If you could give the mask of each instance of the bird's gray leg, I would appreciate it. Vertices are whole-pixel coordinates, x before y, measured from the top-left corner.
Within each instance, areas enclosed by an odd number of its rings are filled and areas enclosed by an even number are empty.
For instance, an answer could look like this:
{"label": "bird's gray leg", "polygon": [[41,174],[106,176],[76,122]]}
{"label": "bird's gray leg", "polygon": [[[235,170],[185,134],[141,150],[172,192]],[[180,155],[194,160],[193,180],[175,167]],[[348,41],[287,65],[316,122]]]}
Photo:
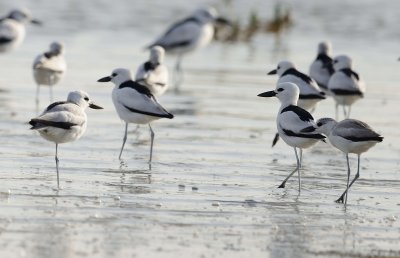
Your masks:
{"label": "bird's gray leg", "polygon": [[[360,155],[358,155],[358,166],[357,173],[354,178],[350,183],[348,188],[352,188],[351,187],[355,181],[359,178],[360,166]],[[348,190],[344,191],[342,195],[335,201],[338,203],[343,203],[344,201],[344,196],[347,195],[347,191]]]}
{"label": "bird's gray leg", "polygon": [[344,104],[343,107],[344,118],[347,118],[346,106]]}
{"label": "bird's gray leg", "polygon": [[348,109],[347,118],[351,117],[350,116],[351,108],[351,104]]}
{"label": "bird's gray leg", "polygon": [[338,120],[339,119],[338,115],[339,116],[338,112],[339,114],[339,105],[336,101],[335,106],[335,120]]}
{"label": "bird's gray leg", "polygon": [[153,146],[155,133],[154,132],[152,129],[151,125],[149,123],[149,127],[151,135],[151,142],[150,151],[149,166],[150,171],[151,169],[152,156],[153,150]]}
{"label": "bird's gray leg", "polygon": [[[285,185],[289,178],[297,171],[299,171],[300,162],[299,161],[297,154],[296,148],[294,148],[297,162],[297,166],[296,167],[284,180],[278,188],[285,188]],[[300,185],[300,177],[299,179],[299,187]]]}
{"label": "bird's gray leg", "polygon": [[300,157],[299,160],[300,158],[300,164],[299,168],[303,167],[302,166],[302,159],[303,155],[303,151],[300,147],[300,155],[299,153]]}
{"label": "bird's gray leg", "polygon": [[180,91],[180,87],[183,81],[183,72],[181,66],[182,59],[182,55],[180,53],[177,58],[175,67],[174,72],[174,76],[175,92],[177,93]]}
{"label": "bird's gray leg", "polygon": [[59,183],[59,166],[58,151],[58,145],[56,142],[56,147],[55,158],[56,164],[57,180],[57,185],[58,189],[60,188]]}
{"label": "bird's gray leg", "polygon": [[36,95],[36,113],[39,113],[39,101],[40,103],[39,98],[40,88],[40,84],[37,84]]}
{"label": "bird's gray leg", "polygon": [[[301,178],[300,171],[301,165],[301,161],[298,156],[297,153],[297,151],[295,147],[294,149],[296,156],[297,164],[298,178],[299,192],[300,194],[301,188]],[[302,150],[300,147],[300,152],[302,152]]]}
{"label": "bird's gray leg", "polygon": [[348,192],[349,187],[350,175],[350,168],[348,154],[346,156],[348,168],[347,183],[346,193],[345,202],[344,201],[345,206],[347,206]]}
{"label": "bird's gray leg", "polygon": [[53,103],[54,98],[53,97],[53,86],[50,85],[49,88],[50,102],[51,103]]}
{"label": "bird's gray leg", "polygon": [[123,143],[120,151],[119,158],[121,161],[121,156],[124,148],[125,142],[126,144],[127,137],[128,123],[126,123],[125,126],[125,131],[123,139]]}

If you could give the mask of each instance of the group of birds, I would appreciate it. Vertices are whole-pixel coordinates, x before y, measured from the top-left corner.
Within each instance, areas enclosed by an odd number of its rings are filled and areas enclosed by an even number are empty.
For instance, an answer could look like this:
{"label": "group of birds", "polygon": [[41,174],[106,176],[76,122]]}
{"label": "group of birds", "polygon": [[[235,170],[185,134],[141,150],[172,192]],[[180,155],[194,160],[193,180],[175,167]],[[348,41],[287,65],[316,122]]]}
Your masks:
{"label": "group of birds", "polygon": [[[122,146],[119,155],[120,160],[127,138],[128,123],[149,125],[151,140],[149,166],[151,168],[154,138],[155,134],[150,124],[151,122],[161,118],[172,119],[174,116],[164,108],[156,99],[165,93],[169,85],[168,68],[163,64],[166,52],[178,55],[174,72],[175,90],[179,89],[179,85],[183,82],[183,74],[181,66],[182,56],[204,47],[210,43],[214,36],[215,24],[231,25],[228,20],[219,16],[214,8],[208,7],[196,10],[188,17],[175,23],[151,44],[146,48],[150,50],[149,60],[140,65],[133,81],[130,70],[123,68],[114,69],[111,74],[98,80],[98,82],[112,82],[115,86],[112,92],[112,99],[118,115],[125,123],[125,129]],[[37,117],[30,120],[31,129],[38,131],[41,136],[47,140],[54,142],[56,146],[55,161],[56,159],[57,185],[59,189],[59,173],[58,144],[75,141],[81,137],[85,131],[87,123],[86,108],[102,109],[102,107],[94,104],[86,92],[79,90],[70,92],[66,101],[59,101],[51,104]],[[39,106],[39,92],[41,86],[49,86],[50,92],[50,101],[53,102],[52,87],[62,79],[66,71],[66,62],[64,56],[65,49],[64,44],[57,42],[50,43],[50,49],[36,57],[33,64],[33,75],[37,85],[36,102],[37,111]],[[18,9],[10,12],[10,14],[0,20],[0,52],[7,52],[19,47],[25,36],[25,25],[29,22],[40,24],[40,22],[32,18],[28,10]]]}
{"label": "group of birds", "polygon": [[[294,148],[297,164],[296,168],[284,179],[278,188],[284,188],[287,180],[297,172],[298,177],[299,193],[301,189],[301,179],[300,170],[302,163],[302,150],[310,147],[318,142],[327,138],[331,145],[345,153],[347,162],[347,186],[345,192],[335,201],[347,204],[348,190],[359,177],[360,171],[360,155],[384,139],[364,122],[349,118],[351,107],[355,102],[363,97],[365,92],[365,86],[359,75],[353,70],[351,57],[344,55],[340,55],[334,58],[330,57],[331,47],[330,42],[321,42],[318,46],[317,58],[313,62],[310,67],[309,75],[298,71],[293,63],[289,61],[281,61],[276,68],[267,74],[278,74],[279,78],[275,90],[262,93],[257,96],[262,97],[276,97],[282,102],[277,117],[277,126],[278,132],[273,141],[273,146],[281,138],[288,145]],[[317,103],[330,96],[334,98],[336,109],[336,120],[331,118],[321,118],[315,122],[311,113],[317,108]],[[357,154],[358,158],[357,172],[354,178],[350,183],[350,174],[349,153]],[[338,122],[338,106],[343,106],[344,120]]]}
{"label": "group of birds", "polygon": [[[277,89],[259,94],[260,97],[277,97],[281,103],[277,118],[277,133],[273,145],[281,137],[286,144],[294,148],[297,162],[296,168],[282,183],[279,187],[284,188],[288,179],[298,171],[299,192],[301,188],[300,172],[302,157],[302,150],[311,146],[321,140],[328,139],[332,145],[346,154],[348,170],[347,188],[338,201],[347,203],[347,192],[359,176],[360,155],[384,139],[364,123],[354,119],[349,119],[351,105],[365,94],[365,86],[357,73],[353,71],[351,58],[343,55],[334,58],[330,57],[331,47],[328,42],[321,42],[318,47],[318,55],[310,67],[310,76],[299,71],[291,61],[281,61],[275,69],[267,74],[278,74]],[[150,123],[161,118],[171,119],[175,117],[156,100],[168,90],[169,80],[168,69],[163,63],[166,53],[178,55],[174,71],[174,83],[177,90],[183,79],[181,60],[184,55],[208,45],[214,36],[214,23],[231,24],[228,20],[218,16],[214,8],[197,9],[191,16],[174,24],[163,34],[147,47],[150,51],[150,59],[138,67],[134,81],[129,70],[124,68],[114,69],[111,74],[98,80],[98,82],[111,82],[115,85],[111,95],[117,114],[125,123],[123,142],[119,154],[120,160],[127,138],[128,123],[148,124],[151,136],[149,167],[151,169],[153,145],[155,135]],[[58,154],[58,144],[78,140],[85,131],[87,123],[86,108],[103,109],[93,103],[86,92],[78,90],[70,92],[66,101],[53,102],[37,117],[30,120],[31,129],[37,130],[42,137],[57,144],[55,155],[58,187],[59,187]],[[50,86],[50,98],[52,102],[52,86],[59,82],[66,72],[66,63],[64,57],[64,45],[59,42],[52,42],[49,50],[36,57],[33,66],[33,72],[37,87],[36,102],[38,107],[40,85]],[[0,52],[5,52],[16,48],[23,40],[25,33],[25,23],[41,24],[25,10],[15,10],[0,20]],[[315,122],[311,114],[316,109],[318,102],[332,95],[336,104],[336,119],[322,118]],[[348,158],[349,153],[358,154],[358,172],[350,183],[350,168]],[[338,106],[342,106],[346,120],[338,122]]]}

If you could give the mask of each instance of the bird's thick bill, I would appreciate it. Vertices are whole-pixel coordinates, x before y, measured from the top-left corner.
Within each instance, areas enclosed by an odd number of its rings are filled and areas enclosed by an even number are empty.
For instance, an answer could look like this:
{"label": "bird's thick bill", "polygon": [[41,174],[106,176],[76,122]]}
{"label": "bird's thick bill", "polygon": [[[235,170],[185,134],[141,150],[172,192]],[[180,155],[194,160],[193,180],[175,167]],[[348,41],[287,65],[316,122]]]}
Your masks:
{"label": "bird's thick bill", "polygon": [[317,129],[313,126],[308,126],[310,127],[307,127],[301,130],[301,132],[307,132],[305,133],[309,132],[313,132]]}
{"label": "bird's thick bill", "polygon": [[33,24],[38,25],[42,25],[42,22],[39,20],[35,19],[31,19],[30,22]]}
{"label": "bird's thick bill", "polygon": [[89,106],[89,108],[96,109],[103,109],[103,107],[97,105],[92,103],[90,103]]}
{"label": "bird's thick bill", "polygon": [[276,96],[276,92],[274,91],[270,91],[262,93],[261,93],[256,96],[263,97],[272,97]]}
{"label": "bird's thick bill", "polygon": [[227,19],[222,17],[219,17],[215,19],[215,23],[228,26],[233,26],[232,22]]}
{"label": "bird's thick bill", "polygon": [[111,77],[109,76],[105,76],[107,77],[104,77],[98,80],[98,82],[110,82],[111,81]]}
{"label": "bird's thick bill", "polygon": [[277,70],[275,69],[267,73],[269,75],[273,75],[277,74]]}

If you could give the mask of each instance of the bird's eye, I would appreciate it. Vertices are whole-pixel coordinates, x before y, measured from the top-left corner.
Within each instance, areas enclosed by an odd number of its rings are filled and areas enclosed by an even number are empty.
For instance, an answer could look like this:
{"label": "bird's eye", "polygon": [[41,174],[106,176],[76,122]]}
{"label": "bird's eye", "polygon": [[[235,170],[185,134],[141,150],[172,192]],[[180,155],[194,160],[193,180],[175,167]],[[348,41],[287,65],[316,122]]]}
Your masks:
{"label": "bird's eye", "polygon": [[319,127],[323,125],[321,122],[318,122],[317,125]]}
{"label": "bird's eye", "polygon": [[89,101],[89,98],[87,97],[84,98],[85,101]]}
{"label": "bird's eye", "polygon": [[112,73],[113,78],[114,77],[117,76],[117,73]]}
{"label": "bird's eye", "polygon": [[338,63],[338,60],[334,60],[333,63]]}
{"label": "bird's eye", "polygon": [[279,92],[281,92],[285,89],[281,88],[278,88],[277,91]]}
{"label": "bird's eye", "polygon": [[279,71],[280,67],[280,66],[278,66],[277,68]]}

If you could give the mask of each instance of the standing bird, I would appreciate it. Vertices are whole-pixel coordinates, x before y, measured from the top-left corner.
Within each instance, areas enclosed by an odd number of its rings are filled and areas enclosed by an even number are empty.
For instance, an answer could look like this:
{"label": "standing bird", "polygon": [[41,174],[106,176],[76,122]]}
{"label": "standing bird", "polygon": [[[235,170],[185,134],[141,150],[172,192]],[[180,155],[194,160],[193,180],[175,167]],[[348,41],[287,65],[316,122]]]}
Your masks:
{"label": "standing bird", "polygon": [[297,152],[298,147],[300,150],[300,157],[302,157],[302,149],[310,147],[320,140],[326,137],[319,133],[311,134],[306,134],[301,132],[302,129],[315,125],[314,120],[311,114],[297,105],[300,89],[293,83],[286,82],[278,84],[276,90],[262,93],[257,96],[262,97],[276,97],[280,100],[281,104],[277,117],[277,127],[279,135],[285,143],[294,148],[297,164],[296,169],[291,172],[280,185],[279,188],[284,188],[288,179],[297,171],[298,173],[299,192],[300,192],[301,186],[300,171],[302,158],[299,159]]}
{"label": "standing bird", "polygon": [[150,56],[149,60],[138,67],[135,77],[135,81],[147,87],[154,96],[158,97],[164,94],[168,87],[168,71],[167,67],[163,63],[164,61],[165,51],[162,47],[158,46],[153,46],[150,50]]}
{"label": "standing bird", "polygon": [[6,16],[0,19],[0,52],[8,52],[18,47],[23,41],[26,33],[25,28],[25,24],[29,22],[33,24],[39,25],[42,23],[36,19],[32,19],[30,14],[28,10],[21,9],[17,9],[12,11]]}
{"label": "standing bird", "polygon": [[59,82],[64,75],[66,70],[66,64],[64,56],[64,47],[62,43],[56,42],[50,43],[50,50],[44,53],[37,56],[34,61],[33,66],[33,74],[37,85],[36,100],[37,109],[39,105],[39,93],[41,85],[45,85],[49,86],[50,96],[50,101],[53,102],[53,95],[52,88],[55,84]]}
{"label": "standing bird", "polygon": [[[347,178],[347,185],[346,189],[336,202],[347,204],[348,190],[359,177],[360,169],[360,158],[361,154],[367,151],[372,147],[379,142],[382,142],[383,138],[368,125],[361,121],[353,119],[346,119],[338,122],[330,118],[322,118],[317,121],[316,125],[305,128],[301,131],[304,132],[321,133],[327,136],[330,143],[335,147],[344,153],[346,156],[348,171]],[[349,185],[350,176],[349,153],[355,153],[358,157],[357,173]]]}
{"label": "standing bird", "polygon": [[32,127],[30,129],[38,131],[43,138],[56,144],[56,150],[55,155],[57,178],[57,185],[59,189],[59,169],[58,148],[58,144],[75,141],[81,137],[86,130],[87,122],[87,116],[84,110],[88,107],[95,109],[102,109],[102,107],[96,105],[91,102],[87,93],[83,91],[74,91],[69,93],[67,101],[63,101],[55,102],[48,106],[43,113],[36,118],[31,119],[29,123]]}
{"label": "standing bird", "polygon": [[[299,90],[299,98],[297,106],[310,112],[314,111],[318,102],[326,98],[324,93],[319,87],[315,81],[307,75],[297,70],[295,66],[292,62],[288,61],[282,61],[278,63],[277,68],[269,72],[268,75],[274,75],[278,73],[279,77],[277,84],[288,82],[293,83],[298,86]],[[279,139],[279,134],[277,133],[272,143],[272,147],[276,144]]]}
{"label": "standing bird", "polygon": [[[352,104],[363,97],[365,92],[365,85],[358,74],[352,70],[352,62],[351,58],[345,55],[341,55],[333,58],[333,64],[335,72],[331,77],[328,84],[328,88],[335,101],[336,121],[338,118],[338,109],[339,105],[343,106],[344,118],[350,118],[351,106]],[[348,106],[348,110],[346,112],[346,106]]]}
{"label": "standing bird", "polygon": [[218,16],[217,12],[214,8],[210,7],[209,8],[199,9],[194,12],[191,16],[177,22],[168,28],[166,32],[163,34],[151,44],[147,47],[159,46],[163,47],[167,53],[177,54],[177,59],[174,71],[174,77],[175,91],[179,91],[179,87],[183,81],[183,73],[181,67],[181,62],[183,55],[204,47],[208,45],[213,38],[215,29],[214,28],[214,23],[230,25],[230,22],[224,18]]}
{"label": "standing bird", "polygon": [[311,65],[309,71],[310,77],[314,79],[317,83],[321,90],[328,94],[328,83],[330,78],[334,72],[331,55],[331,44],[325,41],[318,44],[318,52],[316,58]]}
{"label": "standing bird", "polygon": [[143,124],[148,124],[151,134],[151,142],[149,164],[149,169],[151,169],[153,147],[154,137],[155,135],[150,124],[153,121],[162,118],[167,118],[172,119],[173,115],[164,109],[157,101],[148,88],[132,80],[131,74],[128,69],[119,68],[113,70],[111,76],[104,77],[98,80],[98,82],[113,82],[115,86],[112,92],[112,99],[117,112],[120,118],[125,121],[125,131],[122,145],[119,156],[120,160],[125,143],[127,139],[127,135],[128,123]]}

